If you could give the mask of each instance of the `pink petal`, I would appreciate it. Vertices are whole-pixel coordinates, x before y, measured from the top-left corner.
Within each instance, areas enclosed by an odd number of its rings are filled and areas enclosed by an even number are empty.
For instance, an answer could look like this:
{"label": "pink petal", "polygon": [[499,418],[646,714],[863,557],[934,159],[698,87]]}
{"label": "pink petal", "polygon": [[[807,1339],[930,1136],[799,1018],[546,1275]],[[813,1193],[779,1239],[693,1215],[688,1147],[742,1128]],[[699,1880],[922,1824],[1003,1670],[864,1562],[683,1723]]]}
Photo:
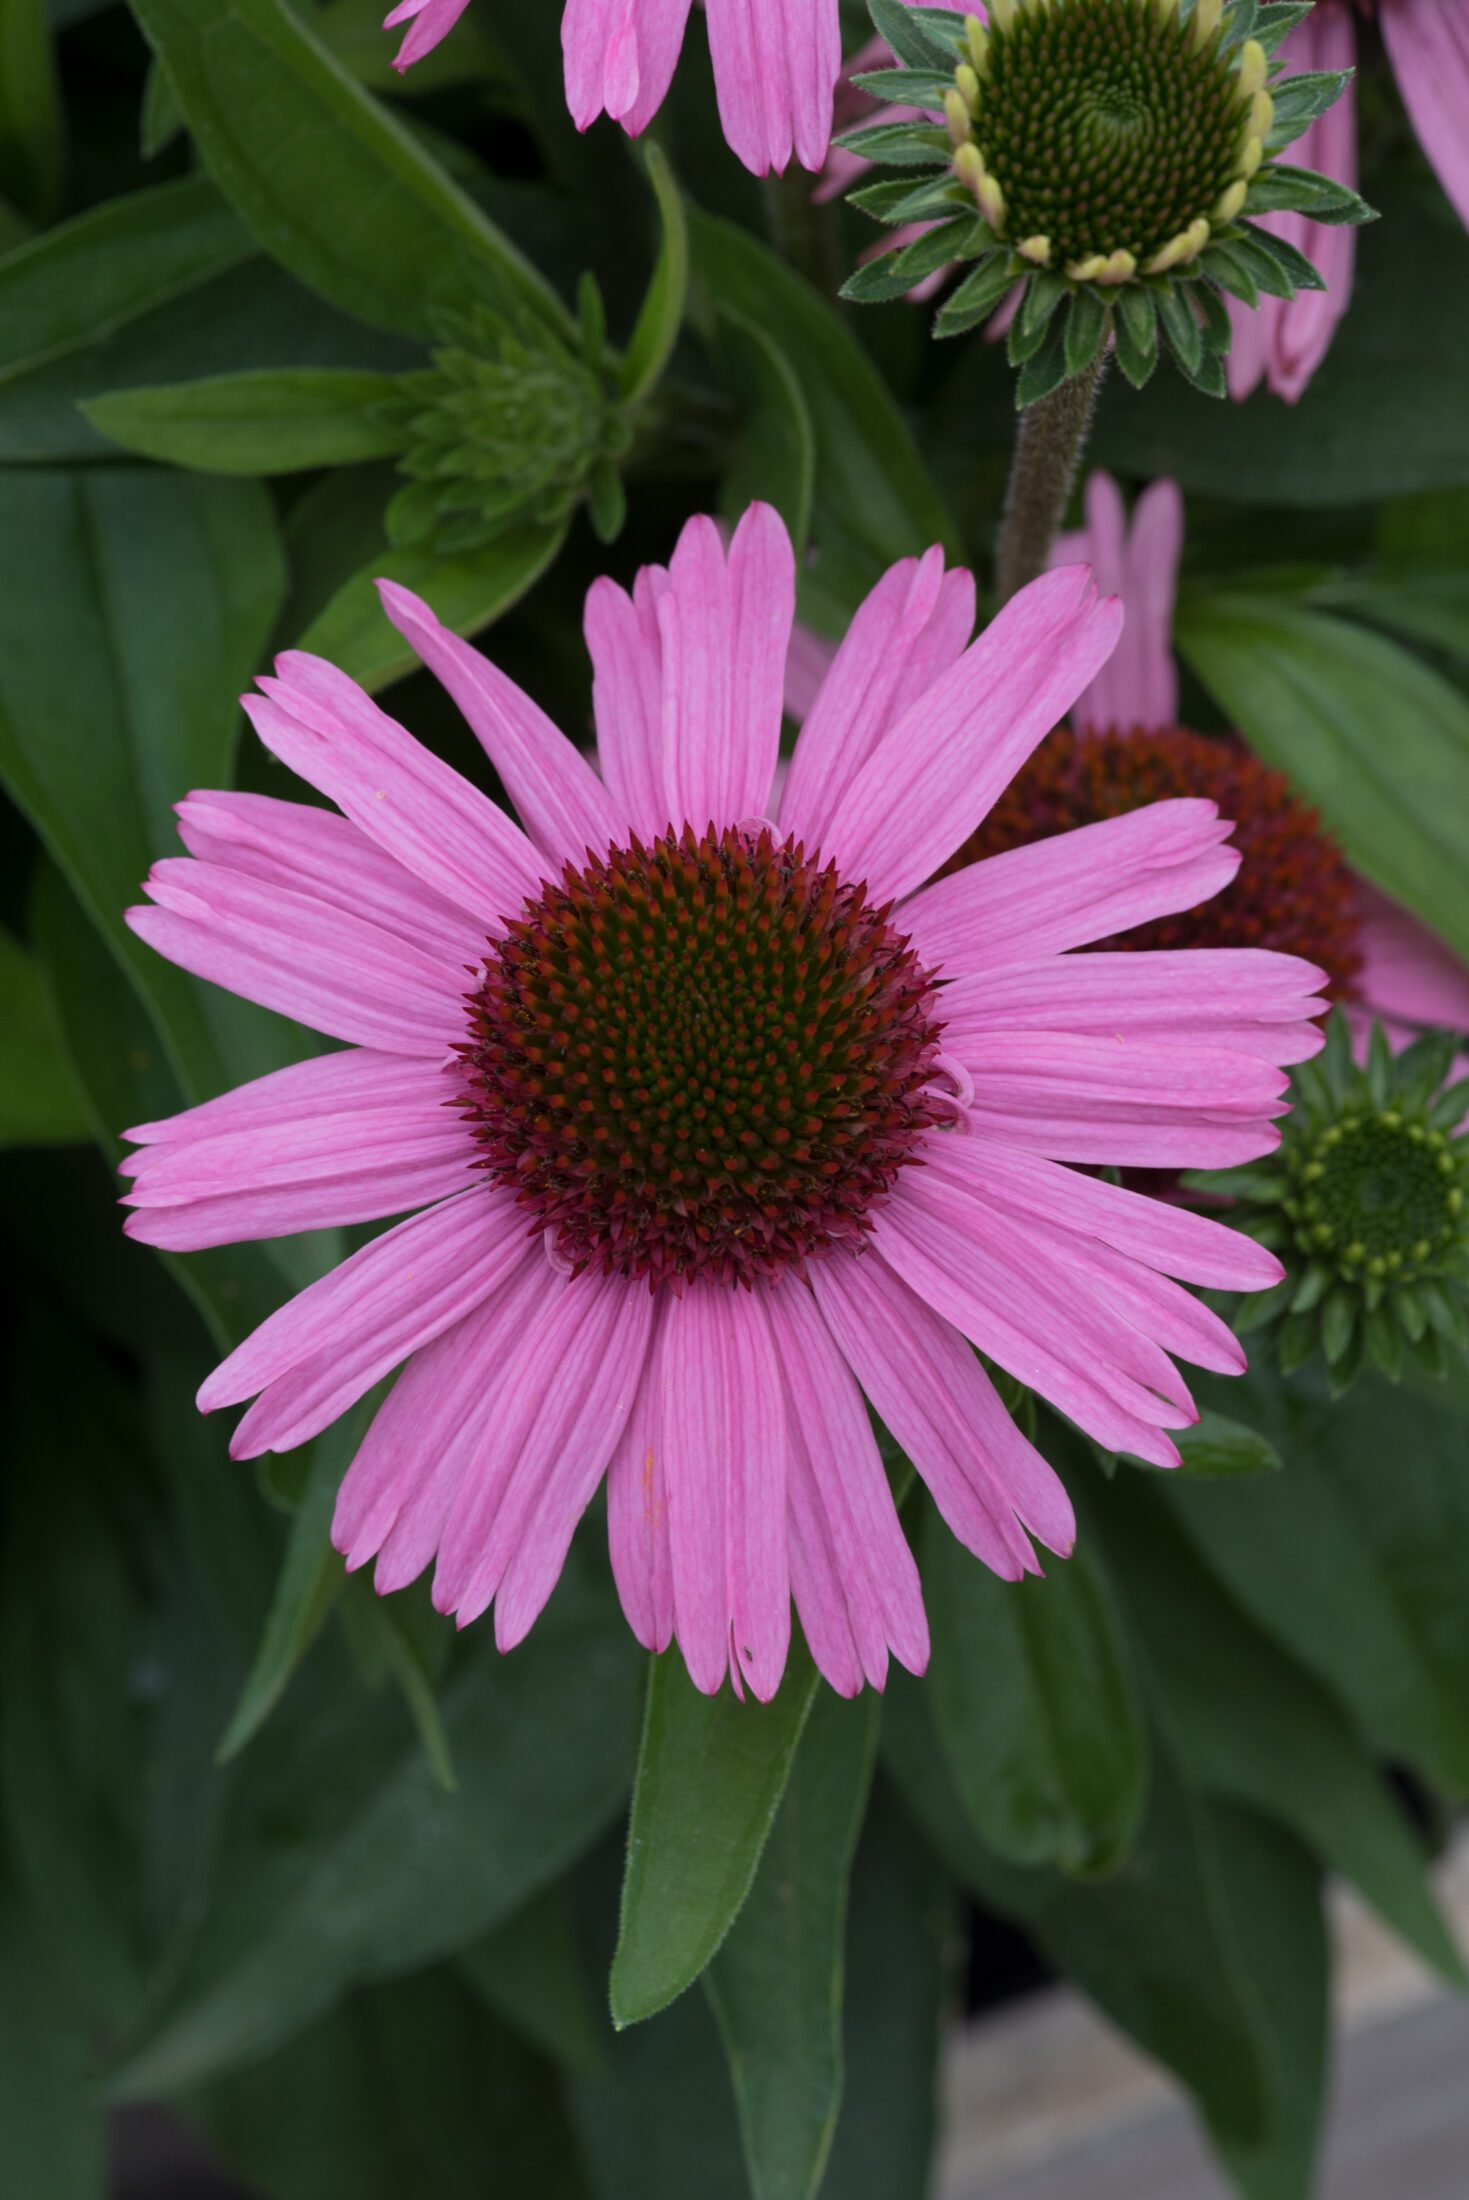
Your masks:
{"label": "pink petal", "polygon": [[197,1402],[204,1413],[262,1393],[235,1433],[231,1456],[250,1457],[267,1450],[289,1450],[327,1426],[403,1359],[469,1313],[528,1256],[523,1212],[497,1187],[477,1186],[388,1230],[289,1301],[228,1356],[201,1387]]}
{"label": "pink petal", "polygon": [[1039,1569],[1023,1526],[1065,1556],[1074,1544],[1075,1524],[1068,1498],[1050,1467],[1011,1421],[973,1352],[953,1326],[907,1286],[876,1252],[855,1260],[838,1256],[812,1265],[812,1287],[825,1322],[879,1416],[924,1481],[953,1533],[1002,1578],[1014,1580]]}
{"label": "pink petal", "polygon": [[721,119],[728,144],[751,172],[763,176],[772,168],[783,172],[794,152],[801,165],[814,172],[822,167],[829,148],[836,86],[841,72],[839,0],[708,0],[708,27]]}
{"label": "pink petal", "polygon": [[1049,1268],[1036,1269],[1028,1234],[995,1209],[977,1226],[973,1203],[961,1199],[943,1182],[928,1183],[929,1171],[909,1169],[873,1233],[884,1258],[914,1291],[989,1357],[1032,1388],[1103,1443],[1165,1465],[1176,1463],[1176,1450],[1158,1431],[1197,1419],[1172,1363],[1100,1299]]}
{"label": "pink petal", "polygon": [[624,1612],[638,1641],[651,1652],[663,1652],[672,1639],[674,1624],[673,1587],[666,1490],[662,1454],[654,1439],[656,1359],[660,1349],[659,1312],[663,1301],[655,1302],[655,1322],[634,1403],[608,1472],[608,1518],[611,1565]]}
{"label": "pink petal", "polygon": [[633,135],[640,134],[664,101],[682,45],[691,0],[568,0],[561,24],[567,104],[578,128],[584,130],[604,110]]}
{"label": "pink petal", "polygon": [[797,742],[780,805],[781,828],[795,833],[812,852],[824,845],[840,801],[899,716],[919,701],[964,652],[974,624],[974,583],[967,571],[945,574],[942,548],[934,547],[920,560],[903,560],[886,574],[861,605],[821,684]]}
{"label": "pink petal", "polygon": [[267,885],[248,874],[189,859],[166,859],[154,866],[145,888],[156,905],[128,910],[125,921],[140,938],[186,970],[330,1036],[370,1048],[442,1058],[463,1034],[465,974],[369,924],[302,894]]}
{"label": "pink petal", "polygon": [[325,1058],[335,1075],[323,1075],[318,1063],[302,1064],[257,1082],[274,1089],[253,1106],[237,1108],[235,1127],[227,1129],[229,1100],[213,1103],[215,1126],[147,1145],[121,1166],[134,1177],[127,1233],[141,1241],[183,1250],[373,1220],[436,1202],[471,1183],[477,1144],[459,1114],[463,1091],[456,1069],[357,1049]]}
{"label": "pink petal", "polygon": [[1080,561],[1091,564],[1100,591],[1121,595],[1126,621],[1115,653],[1071,709],[1071,723],[1082,733],[1096,733],[1119,729],[1167,727],[1177,722],[1177,673],[1172,651],[1172,629],[1183,536],[1183,502],[1176,481],[1154,481],[1139,497],[1130,532],[1119,490],[1109,474],[1094,472],[1086,485],[1086,529],[1059,538],[1051,557],[1053,567]]}
{"label": "pink petal", "polygon": [[1114,646],[1123,619],[1119,603],[1099,603],[1085,567],[1045,575],[1008,603],[966,654],[902,715],[860,771],[839,805],[826,845],[848,877],[866,879],[869,898],[880,903],[912,891],[969,837],[1012,777],[1096,673]]}
{"label": "pink petal", "polygon": [[458,1486],[486,1431],[500,1415],[500,1382],[509,1354],[544,1310],[549,1271],[535,1247],[528,1246],[520,1264],[490,1290],[478,1306],[412,1355],[376,1415],[338,1491],[331,1540],[354,1570],[379,1553],[375,1587],[384,1595],[416,1579],[434,1556]]}
{"label": "pink petal", "polygon": [[787,1452],[786,1405],[763,1294],[695,1285],[666,1306],[655,1380],[654,1450],[663,1456],[677,1638],[696,1686],[706,1694],[717,1691],[727,1671],[764,1701],[773,1696],[785,1664],[790,1625],[786,1512]]}
{"label": "pink petal", "polygon": [[593,700],[599,762],[615,805],[645,843],[667,831],[673,820],[673,801],[664,765],[662,718],[662,655],[656,601],[669,579],[661,567],[641,570],[631,598],[611,579],[599,578],[588,593],[584,632],[594,668]]}
{"label": "pink petal", "polygon": [[1469,1032],[1469,971],[1449,948],[1401,907],[1363,882],[1358,888],[1364,965],[1357,989],[1364,1004],[1375,1013],[1409,1024]]}
{"label": "pink petal", "polygon": [[1056,1224],[1078,1236],[1093,1239],[1184,1281],[1219,1290],[1257,1291],[1274,1285],[1284,1273],[1277,1259],[1249,1237],[1177,1205],[1117,1186],[978,1134],[931,1143],[925,1158],[936,1172],[966,1183],[976,1194],[1023,1221]]}
{"label": "pink petal", "polygon": [[662,653],[663,766],[673,804],[673,822],[701,832],[712,822],[717,828],[767,814],[779,746],[785,658],[795,609],[794,556],[783,524],[770,506],[752,505],[737,529],[727,558],[714,521],[696,516],[683,530],[656,606]]}
{"label": "pink petal", "polygon": [[1206,798],[1181,798],[1161,802],[985,859],[931,885],[903,904],[899,921],[923,961],[958,976],[1005,967],[1024,957],[1058,954],[1103,939],[1161,916],[1194,908],[1227,885],[1239,869],[1240,853],[1222,845],[1232,828]]}
{"label": "pink petal", "polygon": [[927,1665],[929,1641],[918,1572],[902,1530],[860,1389],[809,1292],[794,1280],[769,1293],[769,1313],[787,1388],[791,1442],[789,1492],[793,1548],[799,1544],[804,1559],[796,1583],[796,1604],[819,1667],[823,1643],[838,1646],[828,1678],[837,1686],[850,1679],[850,1668],[839,1648],[845,1637],[856,1650],[861,1674],[880,1689],[886,1678],[889,1646],[909,1670],[921,1673]]}
{"label": "pink petal", "polygon": [[1381,11],[1382,32],[1408,112],[1421,143],[1460,219],[1469,227],[1469,61],[1469,17],[1462,0],[1391,0]]}
{"label": "pink petal", "polygon": [[1170,951],[1123,951],[1047,957],[959,979],[942,990],[943,1049],[968,1062],[993,1034],[1045,1031],[1175,1047],[1228,1047],[1283,1065],[1311,1058],[1325,1042],[1319,1025],[1311,1020],[1325,1009],[1318,996],[1327,981],[1324,971],[1296,957],[1253,949],[1201,949]]}
{"label": "pink petal", "polygon": [[212,790],[192,793],[176,806],[181,840],[192,855],[300,893],[369,922],[416,947],[433,953],[458,968],[476,965],[484,953],[485,928],[461,908],[425,885],[351,823],[334,811],[269,796]]}
{"label": "pink petal", "polygon": [[365,832],[426,884],[494,930],[536,893],[547,866],[534,846],[503,811],[383,713],[347,676],[318,658],[293,650],[277,658],[277,677],[259,681],[263,697],[247,697],[244,706],[264,744],[294,771],[328,797]]}
{"label": "pink petal", "polygon": [[1287,1076],[1267,1060],[1211,1046],[1178,1051],[1145,1043],[1052,1033],[988,1034],[963,1057],[975,1087],[967,1110],[974,1129],[1013,1145],[1071,1162],[1153,1168],[1207,1168],[1232,1166],[1272,1151],[1280,1139],[1273,1122],[1286,1111]]}
{"label": "pink petal", "polygon": [[384,28],[392,28],[404,21],[413,21],[413,27],[403,41],[393,62],[394,68],[402,73],[432,50],[449,34],[468,4],[468,0],[404,0],[384,18]]}
{"label": "pink petal", "polygon": [[443,626],[428,605],[400,585],[384,580],[377,584],[388,617],[452,697],[484,747],[529,834],[546,857],[581,864],[588,850],[599,857],[625,839],[625,819],[584,757],[522,691],[479,652]]}

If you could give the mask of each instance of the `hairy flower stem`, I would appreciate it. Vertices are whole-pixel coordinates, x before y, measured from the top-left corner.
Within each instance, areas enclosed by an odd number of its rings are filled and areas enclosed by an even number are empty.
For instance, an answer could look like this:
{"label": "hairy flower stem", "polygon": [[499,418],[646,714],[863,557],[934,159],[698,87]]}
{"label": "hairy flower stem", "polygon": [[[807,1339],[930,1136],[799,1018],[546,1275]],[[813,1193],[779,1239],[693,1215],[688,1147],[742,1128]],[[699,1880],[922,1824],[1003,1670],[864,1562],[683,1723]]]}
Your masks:
{"label": "hairy flower stem", "polygon": [[1105,345],[1086,368],[1024,411],[1020,417],[996,559],[996,602],[1001,606],[1045,571],[1049,552],[1062,523],[1088,437],[1107,358]]}
{"label": "hairy flower stem", "polygon": [[835,301],[847,271],[841,249],[839,201],[817,202],[813,196],[813,177],[793,162],[784,175],[771,173],[765,181],[767,213],[772,240],[782,255],[827,301]]}

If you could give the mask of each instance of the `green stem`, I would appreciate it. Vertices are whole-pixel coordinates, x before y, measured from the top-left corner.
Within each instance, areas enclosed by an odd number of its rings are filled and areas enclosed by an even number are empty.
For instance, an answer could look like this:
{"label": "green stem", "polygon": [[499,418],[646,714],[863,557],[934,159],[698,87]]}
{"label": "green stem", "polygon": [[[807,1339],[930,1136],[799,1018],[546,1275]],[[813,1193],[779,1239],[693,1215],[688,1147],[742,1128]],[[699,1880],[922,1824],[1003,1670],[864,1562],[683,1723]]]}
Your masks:
{"label": "green stem", "polygon": [[766,200],[771,237],[782,256],[828,300],[835,300],[845,275],[841,248],[839,203],[832,201],[818,203],[813,196],[817,179],[793,162],[782,176],[773,173],[766,178]]}
{"label": "green stem", "polygon": [[1062,523],[1085,448],[1106,363],[1105,346],[1086,369],[1025,410],[1020,417],[996,559],[996,601],[1002,605],[1046,570],[1049,553]]}

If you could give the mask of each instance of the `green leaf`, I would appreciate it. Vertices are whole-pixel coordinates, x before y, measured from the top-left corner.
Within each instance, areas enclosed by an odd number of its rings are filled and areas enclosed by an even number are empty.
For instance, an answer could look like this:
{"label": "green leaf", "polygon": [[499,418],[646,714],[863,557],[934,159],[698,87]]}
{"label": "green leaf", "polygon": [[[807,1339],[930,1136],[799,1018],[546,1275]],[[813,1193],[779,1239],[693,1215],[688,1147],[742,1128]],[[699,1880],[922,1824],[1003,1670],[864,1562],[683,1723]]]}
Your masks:
{"label": "green leaf", "polygon": [[115,392],[82,404],[84,415],[112,441],[156,460],[209,473],[256,476],[349,464],[391,453],[401,446],[401,434],[374,417],[375,410],[396,396],[396,378],[348,369],[255,370],[188,383]]}
{"label": "green leaf", "polygon": [[1160,1751],[1155,1756],[1148,1812],[1139,1842],[1120,1870],[1106,1880],[1082,1884],[1059,1873],[1008,1866],[975,1837],[953,1784],[923,1689],[895,1675],[884,1720],[883,1747],[904,1799],[950,1871],[986,1906],[1020,1923],[1050,1961],[1196,2095],[1216,2129],[1250,2144],[1269,2131],[1271,2050],[1266,2025],[1232,1932],[1224,1904],[1217,1850],[1208,1814],[1183,1786]]}
{"label": "green leaf", "polygon": [[90,1129],[50,1015],[43,972],[36,959],[8,932],[0,928],[0,1027],[6,1036],[0,1064],[0,1146],[65,1144],[89,1137]]}
{"label": "green leaf", "polygon": [[4,1858],[0,1858],[0,2190],[47,2200],[104,2200],[106,2189],[102,2122],[91,2082],[91,2044],[84,2017],[59,1991],[48,1948]]}
{"label": "green leaf", "polygon": [[619,1939],[610,1977],[613,2017],[619,2028],[651,2017],[690,1987],[718,1950],[747,1899],[818,1685],[808,1654],[794,1646],[784,1677],[771,1704],[736,1699],[728,1688],[709,1698],[697,1691],[677,1651],[666,1652],[649,1665],[646,1711],[629,1834]]}
{"label": "green leaf", "polygon": [[45,0],[0,0],[0,192],[38,222],[53,220],[60,201],[64,162],[64,123]]}
{"label": "green leaf", "polygon": [[1248,1477],[1279,1472],[1282,1460],[1268,1440],[1253,1429],[1214,1411],[1204,1410],[1196,1426],[1178,1432],[1176,1440],[1182,1457],[1179,1471],[1188,1476],[1216,1479]]}
{"label": "green leaf", "polygon": [[724,310],[719,317],[724,334],[721,349],[726,376],[743,399],[746,411],[722,480],[721,508],[729,523],[736,524],[752,501],[765,500],[781,513],[800,561],[809,536],[817,457],[815,429],[799,380],[775,338],[761,325]]}
{"label": "green leaf", "polygon": [[843,1958],[849,1876],[867,1800],[879,1726],[879,1700],[870,1692],[849,1703],[824,1690],[812,1710],[773,1829],[747,1901],[705,1976],[730,2066],[754,2200],[810,2200],[820,2187],[840,2103]]}
{"label": "green leaf", "polygon": [[217,1760],[223,1764],[239,1754],[262,1728],[337,1601],[345,1584],[344,1563],[330,1543],[330,1527],[339,1484],[360,1442],[369,1414],[360,1406],[316,1439],[309,1449],[301,1493],[292,1518],[289,1538],[261,1640],[239,1701],[217,1747]]}
{"label": "green leaf", "polygon": [[658,260],[624,358],[618,388],[625,403],[632,405],[648,395],[658,386],[677,341],[686,308],[689,273],[688,229],[681,194],[663,153],[655,141],[648,141],[644,158],[657,201],[662,224],[662,238]]}
{"label": "green leaf", "polygon": [[711,310],[736,313],[764,328],[787,359],[802,389],[815,433],[817,464],[812,531],[823,546],[823,589],[845,614],[894,560],[943,541],[956,557],[962,553],[951,521],[924,468],[909,427],[872,363],[832,309],[779,258],[741,229],[691,211],[691,236],[695,272]]}
{"label": "green leaf", "polygon": [[1172,1746],[1191,1783],[1214,1797],[1249,1807],[1289,1827],[1326,1865],[1352,1881],[1388,1924],[1438,1973],[1456,1986],[1469,1985],[1465,1968],[1432,1897],[1423,1843],[1402,1815],[1336,1701],[1239,1610],[1171,1519],[1154,1483],[1131,1477],[1090,1502],[1086,1515],[1103,1536]]}
{"label": "green leaf", "polygon": [[1464,1422],[1451,1408],[1365,1376],[1354,1390],[1349,1413],[1330,1403],[1324,1384],[1303,1377],[1285,1387],[1255,1372],[1230,1384],[1231,1394],[1281,1453],[1285,1472],[1230,1489],[1172,1479],[1162,1494],[1198,1549],[1248,1612],[1347,1707],[1386,1753],[1406,1761],[1455,1793],[1469,1789],[1469,1612],[1462,1586],[1469,1559],[1469,1488],[1464,1477]]}
{"label": "green leaf", "polygon": [[165,64],[204,165],[263,247],[306,284],[368,323],[426,337],[432,334],[432,305],[450,300],[478,272],[488,271],[530,303],[569,339],[575,333],[568,312],[534,269],[402,124],[368,95],[280,0],[135,0],[135,11],[149,43]]}
{"label": "green leaf", "polygon": [[922,1568],[934,1635],[930,1685],[935,1723],[970,1824],[992,1849],[1018,1864],[1055,1863],[1076,1872],[1105,1873],[1125,1857],[1141,1819],[1147,1775],[1147,1738],[1126,1646],[1107,1583],[1091,1554],[1082,1550],[1038,1580],[1004,1583],[966,1551],[930,1508],[925,1517]]}
{"label": "green leaf", "polygon": [[586,2200],[587,2191],[553,2072],[470,1996],[452,1974],[442,1969],[355,1995],[345,2006],[262,2063],[196,2090],[185,2104],[224,2158],[270,2200],[325,2200],[326,2195],[351,2193],[352,2200],[402,2200],[403,2195],[533,2194],[536,2200]]}
{"label": "green leaf", "polygon": [[1391,630],[1429,648],[1446,651],[1463,661],[1469,661],[1469,567],[1450,558],[1418,556],[1395,559],[1323,582],[1311,590],[1311,602],[1323,610],[1343,612]]}
{"label": "green leaf", "polygon": [[604,1593],[585,1590],[573,1569],[525,1646],[503,1659],[485,1630],[443,1690],[441,1709],[459,1785],[452,1795],[441,1786],[397,1707],[338,1679],[324,1700],[321,1687],[337,1670],[326,1641],[235,1774],[241,1785],[215,1869],[227,1900],[208,1918],[146,2040],[135,2043],[113,2086],[122,2097],[150,2097],[259,2058],[329,2008],[350,1986],[402,1975],[473,1942],[549,1883],[608,1825],[626,1793],[634,1719],[636,1666],[621,1619]]}
{"label": "green leaf", "polygon": [[[1284,769],[1320,813],[1356,868],[1469,958],[1469,900],[1462,887],[1469,870],[1469,701],[1440,676],[1380,635],[1267,597],[1224,592],[1189,595],[1176,626],[1180,650],[1228,717],[1265,761]],[[1390,745],[1381,738],[1385,724],[1394,730]]]}
{"label": "green leaf", "polygon": [[219,1000],[134,938],[122,922],[153,857],[176,849],[171,805],[192,787],[226,784],[239,723],[237,695],[259,661],[280,598],[283,576],[268,501],[256,485],[118,469],[74,473],[0,472],[0,772],[149,1010],[187,1097],[198,1099],[288,1059],[289,1028]]}
{"label": "green leaf", "polygon": [[498,1928],[459,1953],[456,1968],[483,2002],[524,2039],[575,2072],[596,2073],[607,2065],[606,2015],[594,1999],[564,1887],[556,1886],[539,1893]]}
{"label": "green leaf", "polygon": [[426,547],[383,548],[340,587],[299,638],[295,646],[326,657],[373,693],[417,667],[417,658],[383,613],[375,582],[380,578],[392,579],[426,599],[444,624],[467,638],[503,615],[533,587],[556,559],[567,532],[567,522],[523,525],[462,556],[438,556]]}
{"label": "green leaf", "polygon": [[954,1959],[963,1937],[955,1889],[885,1782],[878,1781],[864,1826],[852,1875],[848,1913],[843,2020],[844,2081],[841,2110],[822,2190],[832,2200],[887,2200],[930,2192],[936,2146],[940,2061],[955,1994]]}

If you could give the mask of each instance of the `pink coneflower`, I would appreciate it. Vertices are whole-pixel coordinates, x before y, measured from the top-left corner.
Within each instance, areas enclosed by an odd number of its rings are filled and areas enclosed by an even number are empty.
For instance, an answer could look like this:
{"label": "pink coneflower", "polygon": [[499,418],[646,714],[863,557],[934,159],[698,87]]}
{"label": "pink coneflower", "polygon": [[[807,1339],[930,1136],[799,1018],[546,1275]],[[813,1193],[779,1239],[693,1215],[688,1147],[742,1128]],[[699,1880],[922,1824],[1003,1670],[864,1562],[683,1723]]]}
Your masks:
{"label": "pink coneflower", "polygon": [[[1288,301],[1264,295],[1254,310],[1229,300],[1234,340],[1226,363],[1230,395],[1243,400],[1264,380],[1271,391],[1292,403],[1300,398],[1324,358],[1351,298],[1356,246],[1353,227],[1315,224],[1299,213],[1285,213],[1260,220],[1312,259],[1327,284],[1322,292],[1303,291]],[[1425,152],[1462,220],[1469,226],[1469,0],[1355,0],[1356,11],[1377,14],[1405,106]],[[1280,52],[1294,69],[1334,71],[1356,67],[1357,29],[1349,0],[1317,0],[1311,14],[1287,35]],[[1357,132],[1354,90],[1350,85],[1336,105],[1314,122],[1290,152],[1289,158],[1355,190],[1357,183]]]}
{"label": "pink coneflower", "polygon": [[1323,965],[1363,1048],[1374,1016],[1402,1046],[1427,1026],[1469,1033],[1469,971],[1419,921],[1353,874],[1319,818],[1283,775],[1253,758],[1238,742],[1213,740],[1179,728],[1172,626],[1184,527],[1182,495],[1175,481],[1154,482],[1139,498],[1130,524],[1117,483],[1099,471],[1086,484],[1086,527],[1057,541],[1057,564],[1085,560],[1126,609],[1120,646],[1071,709],[1072,735],[1059,734],[1039,750],[993,807],[968,852],[984,855],[1170,796],[1202,793],[1231,814],[1245,862],[1238,882],[1210,904],[1134,937],[1149,945],[1265,945],[1303,954]]}
{"label": "pink coneflower", "polygon": [[436,1559],[434,1602],[466,1623],[495,1601],[497,1642],[518,1643],[554,1588],[576,1523],[606,1473],[612,1562],[631,1627],[655,1651],[676,1637],[697,1686],[775,1690],[786,1658],[792,1597],[821,1671],[843,1692],[927,1657],[922,1597],[869,1424],[863,1393],[916,1466],[956,1535],[1007,1579],[1037,1569],[1031,1538],[1065,1554],[1075,1531],[1064,1489],[1003,1408],[973,1346],[1110,1447],[1167,1466],[1195,1410],[1171,1355],[1224,1372],[1244,1365],[1230,1331],[1174,1281],[1251,1291],[1278,1277],[1275,1258],[1224,1227],[1073,1171],[1067,1163],[1220,1167],[1273,1149],[1287,1065],[1315,1052],[1318,969],[1279,954],[1074,955],[1070,951],[1218,892],[1239,864],[1212,802],[1172,801],[929,883],[1110,653],[1122,616],[1081,567],[1049,574],[1016,598],[972,645],[973,582],[934,552],[894,567],[860,609],[806,721],[773,816],[783,676],[794,608],[794,555],[779,518],[755,505],[726,550],[711,520],[690,521],[667,568],[593,586],[586,611],[601,775],[514,685],[402,588],[382,584],[387,612],[463,710],[521,815],[521,827],[412,738],[331,665],[289,652],[246,706],[265,745],[338,810],[239,793],[192,795],[179,808],[189,859],[158,864],[133,929],[178,964],[345,1042],[346,1047],[134,1133],[131,1234],[176,1249],[411,1213],[269,1319],[202,1386],[205,1410],[253,1399],[231,1446],[240,1458],[304,1443],[406,1361],[342,1485],[333,1534],[353,1568],[375,1557],[380,1590],[399,1588]]}
{"label": "pink coneflower", "polygon": [[[721,119],[727,142],[748,168],[758,175],[784,170],[793,155],[806,169],[820,169],[829,146],[834,93],[840,69],[839,0],[707,0],[708,33]],[[634,136],[642,132],[663,104],[681,51],[692,0],[565,0],[562,28],[567,103],[579,130],[605,111]],[[385,28],[412,22],[394,63],[401,72],[434,48],[451,31],[469,0],[402,0],[385,19]]]}

